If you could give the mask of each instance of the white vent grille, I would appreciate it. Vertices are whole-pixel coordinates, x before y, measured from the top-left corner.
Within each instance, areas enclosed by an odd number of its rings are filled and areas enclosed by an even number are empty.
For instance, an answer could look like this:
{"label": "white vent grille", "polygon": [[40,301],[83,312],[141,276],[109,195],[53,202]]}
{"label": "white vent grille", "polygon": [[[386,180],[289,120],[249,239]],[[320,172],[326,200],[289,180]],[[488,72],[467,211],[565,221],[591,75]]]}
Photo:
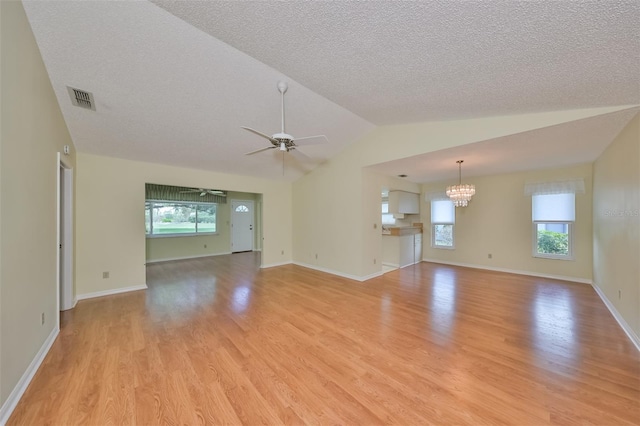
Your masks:
{"label": "white vent grille", "polygon": [[67,86],[68,91],[73,105],[83,108],[88,109],[96,111],[94,99],[92,93],[77,89]]}

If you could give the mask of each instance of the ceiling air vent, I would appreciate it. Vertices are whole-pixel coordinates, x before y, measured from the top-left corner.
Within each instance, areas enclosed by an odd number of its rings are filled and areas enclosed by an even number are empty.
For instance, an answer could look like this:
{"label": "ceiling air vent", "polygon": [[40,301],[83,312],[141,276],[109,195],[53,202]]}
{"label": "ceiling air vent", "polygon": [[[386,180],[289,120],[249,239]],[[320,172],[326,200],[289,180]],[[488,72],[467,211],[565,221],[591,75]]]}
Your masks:
{"label": "ceiling air vent", "polygon": [[67,86],[68,91],[73,105],[83,108],[88,109],[96,111],[94,99],[92,93],[77,89]]}

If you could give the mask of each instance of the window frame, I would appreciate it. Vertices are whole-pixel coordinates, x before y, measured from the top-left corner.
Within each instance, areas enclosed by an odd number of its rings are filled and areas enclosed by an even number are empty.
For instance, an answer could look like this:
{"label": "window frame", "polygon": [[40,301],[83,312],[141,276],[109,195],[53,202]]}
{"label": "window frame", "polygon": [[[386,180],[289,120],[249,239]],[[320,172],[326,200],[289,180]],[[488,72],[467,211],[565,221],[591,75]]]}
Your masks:
{"label": "window frame", "polygon": [[[573,245],[574,247],[573,236],[573,228],[574,222],[570,221],[551,221],[548,220],[544,221],[532,221],[532,253],[533,257],[537,258],[559,260],[566,260],[570,261],[574,260]],[[568,243],[568,252],[566,255],[562,254],[556,254],[538,253],[538,231],[537,229],[539,224],[558,224],[567,225]]]}
{"label": "window frame", "polygon": [[[393,215],[393,214],[388,212],[388,206],[389,204],[388,199],[383,199],[381,205],[382,209],[381,218],[381,225],[384,226],[391,226],[395,225],[396,221],[396,219]],[[388,217],[390,216],[393,220],[394,221],[390,222],[384,220],[385,216]],[[386,213],[384,208],[385,204],[387,207],[387,211]]]}
{"label": "window frame", "polygon": [[[218,226],[218,203],[209,202],[187,201],[159,200],[152,199],[154,200],[145,200],[145,213],[147,209],[146,205],[149,204],[162,204],[185,205],[194,205],[196,206],[195,226],[196,232],[180,233],[175,233],[153,234],[153,207],[150,208],[150,217],[149,215],[150,224],[149,233],[147,233],[145,224],[145,238],[164,238],[187,237],[219,235]],[[197,232],[198,224],[198,206],[215,206],[216,213],[215,216],[215,232]]]}
{"label": "window frame", "polygon": [[[455,250],[455,223],[449,223],[440,222],[436,223],[431,223],[431,247],[436,249]],[[452,225],[452,246],[437,245],[435,241],[435,226],[440,225]]]}
{"label": "window frame", "polygon": [[[447,199],[439,199],[435,200],[431,200],[430,204],[431,226],[431,248],[438,249],[455,250],[455,206],[451,200]],[[434,201],[447,201],[451,204],[453,213],[452,217],[454,221],[447,222],[443,221],[433,222],[433,205]],[[436,233],[435,228],[440,225],[450,225],[452,228],[451,235],[452,233],[452,242],[451,246],[437,245],[436,242]]]}

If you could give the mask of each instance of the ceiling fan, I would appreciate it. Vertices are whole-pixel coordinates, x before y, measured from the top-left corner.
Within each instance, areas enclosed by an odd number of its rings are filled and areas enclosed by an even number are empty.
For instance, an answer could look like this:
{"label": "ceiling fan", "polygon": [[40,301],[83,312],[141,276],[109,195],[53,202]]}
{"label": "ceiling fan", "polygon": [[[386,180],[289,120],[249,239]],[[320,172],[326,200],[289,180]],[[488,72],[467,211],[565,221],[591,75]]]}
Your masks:
{"label": "ceiling fan", "polygon": [[245,155],[250,155],[276,148],[283,152],[291,152],[301,154],[305,157],[308,156],[296,149],[300,146],[328,143],[328,138],[324,135],[319,135],[300,138],[295,138],[285,132],[285,115],[284,96],[288,88],[287,82],[280,81],[276,86],[281,94],[281,107],[282,111],[281,128],[281,132],[271,136],[248,127],[241,126],[242,128],[266,139],[272,144],[270,146],[246,153]]}
{"label": "ceiling fan", "polygon": [[211,189],[199,188],[195,188],[185,191],[180,191],[180,193],[197,193],[199,192],[201,197],[207,195],[207,194],[220,196],[225,197],[226,197],[226,193],[224,191]]}

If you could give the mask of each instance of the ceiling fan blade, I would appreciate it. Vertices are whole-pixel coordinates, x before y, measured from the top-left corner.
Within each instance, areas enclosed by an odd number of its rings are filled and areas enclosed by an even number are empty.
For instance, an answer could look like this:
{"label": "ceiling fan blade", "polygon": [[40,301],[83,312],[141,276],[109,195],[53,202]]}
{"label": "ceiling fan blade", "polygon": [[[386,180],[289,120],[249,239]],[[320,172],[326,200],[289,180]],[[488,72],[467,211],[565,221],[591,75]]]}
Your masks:
{"label": "ceiling fan blade", "polygon": [[268,147],[260,149],[246,153],[245,155],[250,155],[264,151],[271,149],[275,149],[277,147],[275,146],[271,146],[269,147]]}
{"label": "ceiling fan blade", "polygon": [[275,144],[276,144],[280,143],[275,139],[263,133],[253,129],[247,127],[241,126],[244,129],[251,132],[268,140]]}
{"label": "ceiling fan blade", "polygon": [[310,157],[301,151],[297,149],[294,147],[293,147],[289,149],[289,153],[290,152],[299,158],[310,159]]}
{"label": "ceiling fan blade", "polygon": [[294,139],[294,143],[297,145],[301,146],[308,145],[321,144],[328,143],[328,138],[324,135],[315,135],[317,136],[312,136]]}

